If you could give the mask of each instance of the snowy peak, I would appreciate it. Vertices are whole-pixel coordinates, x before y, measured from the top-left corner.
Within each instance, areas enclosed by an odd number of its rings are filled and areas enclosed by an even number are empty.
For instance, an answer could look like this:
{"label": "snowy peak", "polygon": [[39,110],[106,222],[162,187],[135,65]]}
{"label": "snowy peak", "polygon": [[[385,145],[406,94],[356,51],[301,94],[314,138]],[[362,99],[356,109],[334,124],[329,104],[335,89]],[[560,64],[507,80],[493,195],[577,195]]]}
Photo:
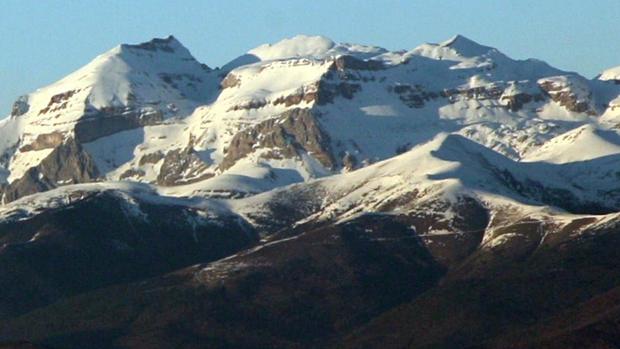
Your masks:
{"label": "snowy peak", "polygon": [[[248,51],[247,55],[242,56],[234,61],[249,63],[254,63],[249,57],[264,61],[300,58],[319,59],[348,55],[361,59],[375,59],[400,63],[398,57],[402,56],[404,51],[392,52],[380,47],[347,43],[337,43],[327,37],[319,36],[298,35],[272,44],[265,44]],[[504,56],[494,48],[482,45],[461,35],[457,35],[439,44],[424,44],[414,49],[409,53],[435,59],[445,59],[458,61],[489,56]]]}
{"label": "snowy peak", "polygon": [[[178,93],[190,98],[200,99],[201,92],[196,85],[201,82],[210,69],[205,65],[199,63],[183,45],[173,35],[163,39],[156,38],[150,41],[134,45],[122,44],[99,56],[85,66],[56,83],[44,89],[60,93],[70,90],[90,90],[89,101],[92,106],[96,108],[111,106],[126,105],[135,97],[152,98],[149,86],[156,84],[155,89],[178,89]],[[147,102],[156,102],[155,98]]]}
{"label": "snowy peak", "polygon": [[337,44],[329,38],[322,36],[297,35],[291,38],[285,39],[273,44],[265,44],[249,51],[248,54],[258,57],[261,60],[277,60],[291,58],[308,58],[323,59],[343,55],[351,55],[360,58],[370,58],[388,51],[380,47],[343,43]]}
{"label": "snowy peak", "polygon": [[299,35],[291,38],[285,39],[273,44],[265,44],[249,51],[248,53],[252,54],[263,60],[271,60],[298,57],[316,57],[323,56],[337,44],[328,38],[321,36],[315,36]]}
{"label": "snowy peak", "polygon": [[[176,39],[171,36],[164,39],[154,39],[144,43],[134,45],[122,44],[97,57],[91,62],[59,81],[36,91],[26,98],[28,105],[20,109],[29,110],[24,117],[37,116],[38,123],[47,117],[56,119],[60,117],[68,121],[79,118],[90,110],[99,110],[107,108],[134,107],[150,106],[154,109],[165,109],[167,105],[174,102],[180,105],[173,108],[188,114],[199,103],[204,103],[214,88],[210,84],[209,68],[195,60],[188,50]],[[168,115],[172,111],[163,111]]]}
{"label": "snowy peak", "polygon": [[470,39],[459,34],[439,44],[440,47],[450,48],[459,54],[465,57],[469,57],[480,56],[488,53],[488,52],[496,49],[486,46],[480,44]]}
{"label": "snowy peak", "polygon": [[460,35],[457,35],[441,43],[437,44],[429,43],[421,45],[411,51],[410,54],[417,55],[437,60],[446,60],[460,62],[468,59],[481,58],[494,55],[503,56],[499,51],[493,48],[479,44],[472,40]]}
{"label": "snowy peak", "polygon": [[126,105],[141,98],[143,102],[151,104],[161,102],[166,99],[156,95],[156,91],[149,91],[153,85],[157,89],[176,94],[180,97],[198,101],[203,101],[206,97],[204,83],[210,70],[206,65],[199,63],[183,45],[173,35],[163,39],[156,38],[150,41],[135,45],[123,44],[102,55],[76,73],[81,73],[91,77],[90,82],[94,88],[90,100],[91,104],[97,108],[119,104]]}
{"label": "snowy peak", "polygon": [[197,69],[208,71],[212,70],[207,65],[199,63],[193,56],[187,48],[173,36],[169,36],[166,38],[155,38],[149,41],[138,44],[122,44],[117,48],[110,52],[117,53],[127,64],[136,65],[132,68],[138,69],[147,64],[156,65],[160,65],[161,70],[181,72],[192,72]]}
{"label": "snowy peak", "polygon": [[160,51],[168,53],[178,53],[179,51],[183,51],[183,53],[190,53],[174,36],[170,35],[165,38],[153,38],[152,40],[138,44],[121,44],[120,47],[122,48],[136,50],[156,51]]}
{"label": "snowy peak", "polygon": [[141,128],[150,125],[158,125],[170,119],[181,119],[189,115],[199,106],[207,103],[218,90],[219,77],[206,66],[196,61],[189,51],[176,39],[171,36],[163,39],[156,39],[136,45],[120,45],[98,56],[86,65],[57,82],[19,99],[14,110],[13,121],[7,122],[4,128],[19,131],[0,146],[10,160],[4,166],[10,173],[7,180],[11,182],[22,177],[28,169],[38,164],[55,149],[72,137],[79,143],[88,143],[124,131]]}

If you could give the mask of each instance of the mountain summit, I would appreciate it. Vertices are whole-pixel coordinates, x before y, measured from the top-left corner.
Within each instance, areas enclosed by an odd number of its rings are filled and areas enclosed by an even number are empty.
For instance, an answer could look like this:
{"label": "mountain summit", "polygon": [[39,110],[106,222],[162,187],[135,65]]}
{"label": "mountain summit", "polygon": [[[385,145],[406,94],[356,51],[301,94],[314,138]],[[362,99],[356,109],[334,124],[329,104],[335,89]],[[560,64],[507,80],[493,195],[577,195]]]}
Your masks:
{"label": "mountain summit", "polygon": [[282,59],[299,57],[318,58],[326,58],[331,56],[346,55],[358,56],[361,58],[367,58],[381,54],[386,53],[385,49],[378,47],[343,43],[337,44],[330,39],[322,36],[315,36],[299,35],[294,37],[283,40],[273,44],[268,44],[262,45],[251,50],[247,53],[257,56],[262,60]]}
{"label": "mountain summit", "polygon": [[457,34],[451,38],[446,41],[442,42],[439,46],[448,47],[454,50],[460,54],[466,57],[480,56],[488,53],[489,51],[494,50],[493,48],[481,45],[474,41],[470,39],[459,34]]}

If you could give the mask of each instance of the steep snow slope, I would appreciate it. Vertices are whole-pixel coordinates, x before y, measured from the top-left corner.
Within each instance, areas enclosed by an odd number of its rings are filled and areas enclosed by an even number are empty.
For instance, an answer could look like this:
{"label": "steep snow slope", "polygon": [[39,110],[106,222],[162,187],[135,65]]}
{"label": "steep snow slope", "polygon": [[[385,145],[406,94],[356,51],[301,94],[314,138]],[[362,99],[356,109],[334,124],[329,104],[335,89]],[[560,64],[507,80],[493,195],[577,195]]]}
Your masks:
{"label": "steep snow slope", "polygon": [[[412,50],[390,52],[379,47],[336,43],[326,37],[302,35],[257,47],[216,71],[199,64],[173,36],[137,45],[120,45],[59,82],[17,100],[12,117],[0,124],[2,178],[6,178],[12,198],[81,180],[53,174],[63,164],[49,163],[54,151],[72,137],[78,144],[79,160],[96,164],[87,179],[137,181],[172,187],[165,190],[176,195],[246,196],[285,185],[356,169],[398,155],[445,132],[461,135],[515,160],[564,162],[615,154],[604,142],[616,137],[615,125],[620,122],[620,111],[614,104],[620,93],[617,85],[601,80],[588,80],[574,73],[563,72],[537,60],[513,60],[497,50],[458,35],[440,44],[423,44]],[[591,140],[570,136],[582,127],[596,129]],[[562,147],[573,149],[574,156],[560,155]],[[598,145],[584,148],[591,141]],[[557,141],[566,133],[563,143]]]}
{"label": "steep snow slope", "polygon": [[[336,44],[326,38],[298,36],[272,45],[264,45],[249,52],[261,60],[231,70],[223,81],[223,90],[216,103],[197,110],[192,133],[198,135],[197,148],[209,152],[214,166],[226,159],[227,153],[239,151],[232,142],[241,130],[256,130],[257,136],[247,139],[254,143],[254,150],[237,159],[246,169],[253,164],[296,171],[302,179],[318,177],[342,168],[351,169],[393,156],[433,137],[440,132],[458,132],[514,158],[518,158],[556,135],[590,121],[586,114],[565,108],[549,97],[539,84],[539,79],[564,73],[536,60],[514,61],[495,50],[459,36],[441,44],[426,44],[408,52],[388,52],[378,49]],[[309,150],[300,145],[296,157],[284,163],[274,158],[273,153],[281,150],[277,144],[260,145],[260,134],[274,131],[272,126],[265,131],[261,124],[293,108],[310,108],[322,131],[331,141],[320,150],[331,157],[331,161],[319,161],[319,167],[309,162],[306,154],[316,158],[317,149]]]}
{"label": "steep snow slope", "polygon": [[[54,110],[58,110],[57,114],[61,114],[62,119],[56,122],[71,121],[71,117],[82,117],[85,110],[75,109],[76,114],[64,112],[62,107],[55,106],[66,100],[68,105],[98,109],[109,107],[127,107],[135,104],[142,105],[164,106],[163,112],[168,116],[173,116],[177,113],[192,112],[192,105],[204,103],[213,91],[213,86],[209,86],[208,76],[209,68],[196,61],[186,49],[173,36],[163,39],[157,39],[138,45],[120,45],[97,57],[85,66],[52,85],[42,88],[27,96],[28,117],[37,112],[41,115],[54,115]],[[51,101],[52,97],[64,93],[68,94],[65,98],[58,97],[56,101]],[[177,103],[176,108],[168,107],[167,103]]]}
{"label": "steep snow slope", "polygon": [[[330,136],[333,156],[339,158],[347,154],[355,156],[359,164],[393,156],[398,149],[404,149],[434,136],[437,132],[457,130],[469,126],[463,133],[511,156],[519,157],[526,149],[574,126],[566,123],[562,127],[538,117],[536,109],[550,104],[543,116],[547,119],[587,122],[587,117],[556,105],[554,101],[532,103],[532,110],[522,110],[520,105],[537,99],[544,100],[544,93],[538,85],[538,79],[563,73],[539,61],[513,61],[497,51],[458,36],[442,44],[428,44],[406,53],[387,53],[377,49],[335,50],[339,46],[325,38],[299,36],[278,43],[257,48],[255,53],[267,60],[232,69],[224,81],[225,88],[215,104],[200,110],[202,125],[193,132],[203,135],[200,139],[204,148],[217,147],[213,158],[223,158],[233,135],[241,129],[250,128],[291,108],[311,108],[317,112],[324,131]],[[342,59],[343,56],[371,58],[368,62]],[[522,145],[509,139],[529,137]],[[253,162],[266,160],[250,156]],[[229,117],[219,119],[227,110]],[[290,85],[287,76],[295,76]],[[359,50],[369,54],[361,57]]]}
{"label": "steep snow slope", "polygon": [[89,142],[119,131],[161,122],[190,114],[197,106],[208,102],[217,89],[217,79],[210,74],[210,69],[196,61],[187,50],[173,36],[137,45],[121,45],[99,56],[82,68],[53,84],[21,98],[18,102],[20,108],[14,108],[14,114],[6,121],[2,129],[18,129],[19,142],[14,138],[3,138],[6,157],[10,155],[7,149],[14,153],[6,169],[10,172],[9,182],[21,177],[27,169],[38,164],[55,147],[71,136],[84,143]]}
{"label": "steep snow slope", "polygon": [[391,211],[404,212],[422,207],[427,203],[433,203],[437,214],[450,215],[450,210],[464,197],[470,197],[492,206],[510,205],[520,207],[530,206],[543,211],[550,205],[561,209],[555,213],[561,215],[563,210],[582,212],[614,211],[620,204],[620,198],[616,193],[617,166],[620,161],[620,156],[571,163],[553,164],[546,162],[517,162],[458,135],[441,134],[432,140],[398,156],[355,171],[285,188],[231,203],[235,209],[251,217],[259,207],[270,207],[284,199],[301,210],[303,197],[320,204],[315,214],[304,219],[308,221],[319,221],[329,219],[345,219],[361,213]]}
{"label": "steep snow slope", "polygon": [[545,161],[553,163],[565,163],[590,160],[603,157],[620,154],[620,135],[615,131],[599,129],[592,125],[584,125],[554,138],[550,140],[542,146],[531,153],[523,160],[530,161]]}

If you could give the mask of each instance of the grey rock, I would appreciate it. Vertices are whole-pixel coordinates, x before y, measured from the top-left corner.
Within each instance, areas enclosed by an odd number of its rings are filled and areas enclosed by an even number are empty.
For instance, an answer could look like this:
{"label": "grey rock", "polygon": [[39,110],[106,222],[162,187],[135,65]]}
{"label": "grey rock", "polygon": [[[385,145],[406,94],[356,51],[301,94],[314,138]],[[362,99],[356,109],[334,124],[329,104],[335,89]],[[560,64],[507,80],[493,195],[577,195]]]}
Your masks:
{"label": "grey rock", "polygon": [[60,132],[53,132],[51,133],[38,135],[34,142],[23,146],[20,149],[21,152],[34,151],[58,147],[63,142],[64,138],[64,134]]}
{"label": "grey rock", "polygon": [[277,153],[273,152],[269,156],[273,158],[291,158],[305,153],[309,153],[327,168],[333,168],[335,164],[330,148],[329,136],[323,131],[316,117],[310,109],[292,109],[275,118],[260,123],[248,129],[237,133],[233,138],[220,167],[224,170],[229,168],[242,158],[253,152],[256,148],[268,148],[277,150]]}
{"label": "grey rock", "polygon": [[381,61],[371,60],[362,60],[349,55],[343,55],[336,58],[333,64],[329,69],[334,69],[342,71],[347,69],[354,70],[368,70],[373,71],[385,69],[384,65]]}
{"label": "grey rock", "polygon": [[92,182],[97,180],[99,176],[99,172],[93,160],[76,141],[71,138],[64,143],[56,148],[38,165],[29,169],[21,178],[9,184],[4,191],[3,201],[8,202],[16,200],[24,196],[52,189],[65,184],[70,184]]}
{"label": "grey rock", "polygon": [[88,143],[100,138],[114,134],[123,131],[151,125],[159,124],[163,119],[163,113],[158,110],[139,110],[123,108],[106,108],[93,112],[78,122],[75,126],[75,138],[78,143]]}
{"label": "grey rock", "polygon": [[28,111],[30,107],[28,103],[28,96],[20,96],[14,103],[12,107],[12,110],[10,115],[14,117],[23,115],[24,114]]}
{"label": "grey rock", "polygon": [[164,154],[160,151],[155,152],[147,154],[142,156],[139,161],[139,165],[142,166],[146,164],[154,164],[158,162],[162,159],[164,158]]}
{"label": "grey rock", "polygon": [[213,176],[211,172],[206,172],[209,166],[198,156],[193,148],[193,137],[185,149],[178,149],[170,151],[166,154],[157,179],[157,184],[165,186],[169,186],[193,183]]}

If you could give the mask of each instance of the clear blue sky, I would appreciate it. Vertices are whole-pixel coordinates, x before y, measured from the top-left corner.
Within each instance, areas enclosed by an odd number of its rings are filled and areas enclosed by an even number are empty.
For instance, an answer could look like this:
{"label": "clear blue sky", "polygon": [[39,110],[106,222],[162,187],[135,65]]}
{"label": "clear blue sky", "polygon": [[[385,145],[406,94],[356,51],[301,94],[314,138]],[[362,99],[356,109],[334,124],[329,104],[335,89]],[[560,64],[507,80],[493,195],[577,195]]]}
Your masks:
{"label": "clear blue sky", "polygon": [[378,45],[391,49],[408,49],[424,42],[439,42],[459,33],[483,44],[496,47],[513,58],[538,57],[559,68],[576,71],[590,78],[607,67],[620,65],[620,0],[476,0],[377,1],[367,0],[260,0],[185,1],[137,0],[102,1],[78,0],[53,1],[1,0],[0,8],[0,115],[8,114],[12,101],[18,96],[55,81],[90,61],[95,56],[123,42],[132,43],[173,34],[190,49],[197,59],[213,67],[221,65],[259,44],[271,42],[300,33],[325,35],[337,41]]}

